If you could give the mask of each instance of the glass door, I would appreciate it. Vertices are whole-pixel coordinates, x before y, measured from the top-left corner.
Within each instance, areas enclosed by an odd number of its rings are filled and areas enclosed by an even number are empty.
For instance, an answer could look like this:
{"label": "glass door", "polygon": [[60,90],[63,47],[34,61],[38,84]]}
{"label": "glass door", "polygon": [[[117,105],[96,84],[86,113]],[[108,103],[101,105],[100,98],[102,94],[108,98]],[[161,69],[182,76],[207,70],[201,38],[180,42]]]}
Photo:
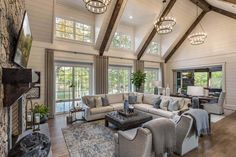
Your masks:
{"label": "glass door", "polygon": [[56,64],[55,68],[56,76],[56,87],[55,91],[56,95],[56,101],[55,99],[56,104],[55,109],[56,114],[68,112],[71,108],[75,106],[81,102],[81,98],[82,96],[92,94],[92,88],[93,90],[92,81],[92,64],[78,64],[74,65],[68,64]]}

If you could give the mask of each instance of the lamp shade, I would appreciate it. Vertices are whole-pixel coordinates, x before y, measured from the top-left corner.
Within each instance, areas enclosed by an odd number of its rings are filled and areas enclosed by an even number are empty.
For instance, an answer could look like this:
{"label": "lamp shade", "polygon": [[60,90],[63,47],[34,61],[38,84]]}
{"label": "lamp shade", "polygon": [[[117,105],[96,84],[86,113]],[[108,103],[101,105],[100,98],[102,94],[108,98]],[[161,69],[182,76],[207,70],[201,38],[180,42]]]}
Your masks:
{"label": "lamp shade", "polygon": [[154,87],[161,87],[162,86],[162,82],[157,80],[155,81],[153,81],[152,84]]}
{"label": "lamp shade", "polygon": [[203,87],[195,86],[188,86],[187,89],[187,95],[196,96],[204,96],[204,88]]}

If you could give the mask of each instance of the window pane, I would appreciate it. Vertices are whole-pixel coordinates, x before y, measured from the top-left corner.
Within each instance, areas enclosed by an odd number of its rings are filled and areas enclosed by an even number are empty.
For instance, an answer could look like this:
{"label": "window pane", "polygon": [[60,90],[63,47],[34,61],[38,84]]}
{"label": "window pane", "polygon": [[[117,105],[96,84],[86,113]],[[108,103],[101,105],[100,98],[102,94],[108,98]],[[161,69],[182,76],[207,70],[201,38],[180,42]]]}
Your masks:
{"label": "window pane", "polygon": [[109,81],[109,93],[117,93],[130,92],[131,88],[130,76],[131,72],[131,67],[114,66],[110,66],[109,69],[108,73]]}
{"label": "window pane", "polygon": [[194,84],[195,86],[208,87],[208,73],[206,72],[195,72],[194,75]]}
{"label": "window pane", "polygon": [[159,69],[146,68],[144,71],[146,74],[146,80],[144,86],[144,91],[145,93],[149,93],[153,94],[154,92],[154,88],[152,84],[154,80],[155,81],[158,80],[159,76]]}
{"label": "window pane", "polygon": [[222,77],[223,79],[222,71],[218,71],[216,72],[212,72],[211,75],[211,88],[217,88],[221,89],[222,87]]}
{"label": "window pane", "polygon": [[146,51],[146,53],[158,55],[160,55],[159,46],[160,45],[156,42],[151,42],[148,47]]}
{"label": "window pane", "polygon": [[57,17],[56,20],[56,37],[64,38],[69,39],[76,40],[84,42],[90,42],[90,44],[93,40],[92,39],[92,27],[88,25],[83,24],[78,22],[75,22],[73,21],[60,18]]}
{"label": "window pane", "polygon": [[125,34],[119,33],[116,32],[113,38],[112,43],[112,47],[117,48],[131,49],[132,45],[131,36]]}

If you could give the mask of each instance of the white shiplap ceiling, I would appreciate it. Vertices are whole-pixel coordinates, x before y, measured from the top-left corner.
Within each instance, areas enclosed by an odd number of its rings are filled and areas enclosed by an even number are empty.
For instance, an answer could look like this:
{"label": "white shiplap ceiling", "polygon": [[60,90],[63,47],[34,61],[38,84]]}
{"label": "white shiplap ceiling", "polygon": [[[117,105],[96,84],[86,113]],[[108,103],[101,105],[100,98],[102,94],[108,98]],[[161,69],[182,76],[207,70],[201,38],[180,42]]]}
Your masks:
{"label": "white shiplap ceiling", "polygon": [[[137,26],[142,25],[148,22],[149,23],[153,23],[153,21],[157,15],[161,12],[162,8],[162,1],[160,0],[128,0],[127,4],[121,19],[121,22],[130,25]],[[131,16],[134,18],[130,19],[130,17]]]}

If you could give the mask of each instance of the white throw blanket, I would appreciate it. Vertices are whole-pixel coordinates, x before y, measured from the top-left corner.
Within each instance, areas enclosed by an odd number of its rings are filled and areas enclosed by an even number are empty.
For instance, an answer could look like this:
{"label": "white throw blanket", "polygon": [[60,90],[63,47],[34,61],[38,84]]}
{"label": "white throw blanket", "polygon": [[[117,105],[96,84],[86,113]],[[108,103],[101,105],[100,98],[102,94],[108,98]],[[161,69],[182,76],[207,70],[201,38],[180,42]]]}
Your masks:
{"label": "white throw blanket", "polygon": [[170,120],[166,118],[158,118],[145,123],[143,126],[144,128],[148,128],[152,133],[153,137],[153,144],[155,152],[155,157],[162,157],[166,152],[168,153],[172,153],[175,147],[176,143],[175,128],[175,123]]}

